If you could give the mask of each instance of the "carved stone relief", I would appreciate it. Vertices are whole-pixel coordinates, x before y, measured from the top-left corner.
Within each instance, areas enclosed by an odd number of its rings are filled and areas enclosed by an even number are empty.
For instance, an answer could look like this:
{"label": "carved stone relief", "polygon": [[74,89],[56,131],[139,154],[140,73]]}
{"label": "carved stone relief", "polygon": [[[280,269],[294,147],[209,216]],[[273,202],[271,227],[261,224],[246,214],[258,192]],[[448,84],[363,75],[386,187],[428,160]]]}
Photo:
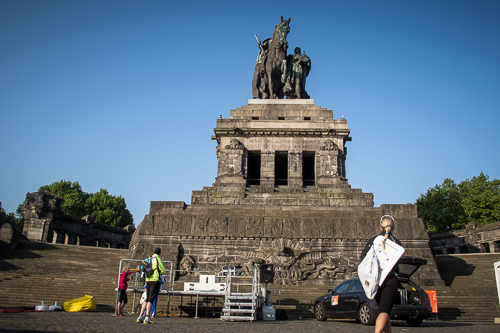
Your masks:
{"label": "carved stone relief", "polygon": [[275,275],[274,284],[298,284],[307,280],[320,280],[325,282],[355,276],[359,261],[355,252],[339,248],[338,253],[332,252],[323,252],[290,239],[281,238],[273,240],[270,244],[261,244],[256,250],[237,250],[225,255],[208,254],[202,255],[185,255],[180,261],[179,276],[190,276],[197,275],[197,272],[219,272],[223,266],[228,265],[236,268],[238,276],[251,276],[253,272],[253,266],[260,263],[273,264]]}
{"label": "carved stone relief", "polygon": [[218,147],[217,146],[218,165],[218,176],[233,175],[243,175],[243,158],[244,146],[239,140],[235,139],[231,139],[230,144],[225,146],[223,150]]}
{"label": "carved stone relief", "polygon": [[332,140],[328,139],[325,142],[324,146],[322,146],[321,145],[320,150],[325,151],[333,151],[338,150],[338,147]]}
{"label": "carved stone relief", "polygon": [[233,138],[233,139],[230,140],[230,144],[225,146],[225,149],[228,150],[242,150],[244,149],[244,145],[238,140]]}

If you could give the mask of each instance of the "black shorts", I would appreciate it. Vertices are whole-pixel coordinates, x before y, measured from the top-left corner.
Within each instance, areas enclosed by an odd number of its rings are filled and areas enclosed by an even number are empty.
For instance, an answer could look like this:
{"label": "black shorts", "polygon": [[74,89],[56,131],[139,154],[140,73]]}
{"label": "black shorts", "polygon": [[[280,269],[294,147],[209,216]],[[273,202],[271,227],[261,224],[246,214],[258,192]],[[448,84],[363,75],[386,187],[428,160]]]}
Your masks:
{"label": "black shorts", "polygon": [[124,302],[122,303],[126,304],[128,300],[127,301],[127,297],[126,290],[118,289],[118,292],[119,298],[118,302],[120,303]]}
{"label": "black shorts", "polygon": [[390,273],[386,278],[383,284],[379,287],[375,298],[377,303],[379,305],[379,309],[380,313],[386,313],[390,315],[394,302],[396,296],[397,290],[399,284],[397,276],[394,273]]}
{"label": "black shorts", "polygon": [[159,291],[159,281],[148,281],[146,284],[147,295],[146,302],[148,302],[153,303],[153,302],[157,296]]}

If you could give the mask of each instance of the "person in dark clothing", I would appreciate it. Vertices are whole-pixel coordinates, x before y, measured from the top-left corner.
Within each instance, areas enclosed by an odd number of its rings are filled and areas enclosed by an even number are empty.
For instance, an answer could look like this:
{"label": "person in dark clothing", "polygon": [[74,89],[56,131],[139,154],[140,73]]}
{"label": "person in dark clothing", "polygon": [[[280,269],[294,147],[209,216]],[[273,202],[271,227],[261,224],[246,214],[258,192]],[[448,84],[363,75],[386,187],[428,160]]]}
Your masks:
{"label": "person in dark clothing", "polygon": [[[375,299],[379,307],[380,312],[377,318],[375,328],[375,333],[391,333],[391,328],[390,315],[394,302],[399,284],[398,280],[399,270],[397,263],[389,273],[381,286],[379,286]],[[373,244],[375,238],[381,235],[384,239],[382,246],[385,250],[385,243],[388,239],[401,246],[401,242],[391,233],[395,230],[395,225],[393,217],[389,215],[383,215],[380,221],[380,227],[381,231],[380,234],[376,235],[369,239],[361,254],[361,259],[362,261]]]}

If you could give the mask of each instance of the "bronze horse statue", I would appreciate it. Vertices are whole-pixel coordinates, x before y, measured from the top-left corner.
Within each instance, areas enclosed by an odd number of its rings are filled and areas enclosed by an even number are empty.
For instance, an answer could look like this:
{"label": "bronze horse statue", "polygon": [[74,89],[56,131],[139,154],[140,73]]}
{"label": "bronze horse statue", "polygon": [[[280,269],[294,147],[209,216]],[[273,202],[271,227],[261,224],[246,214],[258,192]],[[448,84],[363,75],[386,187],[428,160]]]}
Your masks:
{"label": "bronze horse statue", "polygon": [[269,38],[261,42],[256,34],[255,36],[258,44],[259,50],[252,83],[252,92],[253,98],[268,99],[282,99],[286,96],[284,89],[288,74],[287,67],[287,55],[288,43],[286,38],[290,30],[289,25],[291,18],[285,20],[281,16],[281,22],[275,26],[272,38]]}
{"label": "bronze horse statue", "polygon": [[[272,39],[269,46],[265,68],[268,80],[268,86],[271,100],[276,98],[283,99],[284,97],[283,87],[285,83],[284,76],[286,73],[286,63],[288,44],[286,37],[290,30],[289,24],[292,18],[285,20],[281,16],[281,22],[275,26]],[[283,64],[284,60],[285,64]]]}

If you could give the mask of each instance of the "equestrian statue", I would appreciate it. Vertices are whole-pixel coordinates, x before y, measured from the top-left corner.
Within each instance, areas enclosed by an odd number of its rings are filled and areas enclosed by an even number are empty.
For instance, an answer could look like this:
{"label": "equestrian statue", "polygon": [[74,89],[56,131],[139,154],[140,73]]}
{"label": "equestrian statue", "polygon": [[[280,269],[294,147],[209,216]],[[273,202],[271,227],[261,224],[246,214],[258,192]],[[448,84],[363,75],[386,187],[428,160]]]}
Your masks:
{"label": "equestrian statue", "polygon": [[285,20],[281,16],[281,22],[275,26],[272,38],[268,38],[261,42],[256,34],[255,36],[259,49],[252,84],[252,94],[254,99],[282,99],[286,97],[288,99],[308,99],[310,98],[305,89],[306,78],[311,70],[311,60],[305,53],[301,54],[301,49],[297,46],[293,55],[287,55],[288,43],[286,38],[290,30],[289,25],[291,18]]}

